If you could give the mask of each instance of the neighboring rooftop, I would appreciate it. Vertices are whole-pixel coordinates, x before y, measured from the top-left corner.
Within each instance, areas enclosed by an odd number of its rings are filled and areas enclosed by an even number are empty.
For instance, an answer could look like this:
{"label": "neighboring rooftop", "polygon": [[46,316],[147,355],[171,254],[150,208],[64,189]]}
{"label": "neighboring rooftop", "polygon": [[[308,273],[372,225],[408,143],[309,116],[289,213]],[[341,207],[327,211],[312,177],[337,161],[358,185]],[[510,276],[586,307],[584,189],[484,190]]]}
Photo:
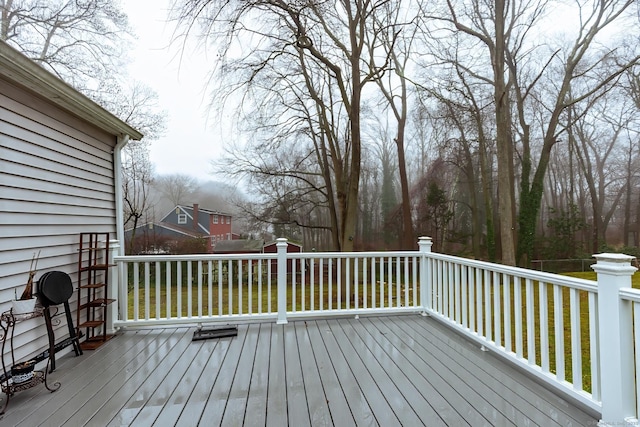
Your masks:
{"label": "neighboring rooftop", "polygon": [[220,254],[225,253],[261,253],[263,249],[264,244],[264,240],[247,240],[240,239],[236,240],[223,240],[216,242],[214,249],[214,253]]}

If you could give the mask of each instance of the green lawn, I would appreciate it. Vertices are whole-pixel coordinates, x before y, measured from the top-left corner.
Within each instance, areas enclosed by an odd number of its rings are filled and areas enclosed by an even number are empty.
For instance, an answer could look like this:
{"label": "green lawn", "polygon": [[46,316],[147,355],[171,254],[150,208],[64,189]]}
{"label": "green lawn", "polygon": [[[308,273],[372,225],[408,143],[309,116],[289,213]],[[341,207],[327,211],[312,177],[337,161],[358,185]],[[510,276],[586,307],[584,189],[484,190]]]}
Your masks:
{"label": "green lawn", "polygon": [[[202,287],[202,302],[198,301],[198,286],[194,285],[190,294],[187,286],[172,286],[170,295],[171,317],[178,317],[178,292],[181,297],[180,305],[181,309],[180,316],[189,316],[189,301],[191,301],[191,314],[197,317],[199,304],[202,303],[202,315],[207,316],[237,314],[277,312],[277,284],[272,284],[269,299],[269,286],[263,283],[261,292],[258,284],[249,285],[245,284],[219,287],[215,282],[211,287],[211,293],[206,283]],[[295,292],[295,311],[345,308],[352,309],[356,307],[354,288],[347,291],[343,285],[339,291],[336,284],[331,287],[326,284],[320,285],[316,283],[312,293],[308,282],[305,287],[303,304],[302,286],[298,280]],[[148,309],[150,318],[156,318],[157,300],[160,304],[160,318],[167,318],[167,287],[161,284],[158,290],[155,284],[150,284]],[[138,296],[139,318],[145,318],[146,303],[144,286],[139,286]],[[293,299],[294,292],[290,282],[287,288],[287,311],[293,311],[294,303]],[[134,293],[132,288],[128,295],[128,315],[130,319],[134,317]],[[389,305],[389,288],[385,283],[382,287],[382,300],[384,308]],[[366,287],[367,300],[366,306],[371,307],[371,294],[374,285],[368,283]],[[363,305],[364,286],[361,282],[358,286],[358,293],[361,297],[357,304],[360,309]],[[380,284],[375,284],[375,306],[380,307]],[[392,284],[392,302],[395,307],[397,303],[396,297],[397,287]],[[405,303],[404,292],[401,289],[401,305]],[[209,312],[209,303],[211,303],[211,312]],[[409,298],[410,304],[412,299],[410,293]]]}

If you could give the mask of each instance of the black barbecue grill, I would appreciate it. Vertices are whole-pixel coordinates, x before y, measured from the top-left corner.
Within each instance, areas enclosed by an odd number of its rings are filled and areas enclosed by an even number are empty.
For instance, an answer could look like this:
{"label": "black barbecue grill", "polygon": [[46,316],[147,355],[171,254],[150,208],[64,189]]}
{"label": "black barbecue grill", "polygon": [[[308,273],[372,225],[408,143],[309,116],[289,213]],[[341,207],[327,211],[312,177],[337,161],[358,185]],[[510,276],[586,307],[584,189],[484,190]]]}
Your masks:
{"label": "black barbecue grill", "polygon": [[66,273],[59,271],[45,272],[38,282],[40,301],[43,307],[48,307],[53,305],[57,305],[67,303],[74,291],[72,282],[70,276]]}
{"label": "black barbecue grill", "polygon": [[[43,274],[38,283],[38,293],[40,302],[43,307],[44,316],[47,327],[50,349],[50,371],[55,370],[55,349],[71,344],[77,356],[82,354],[77,333],[74,327],[69,304],[69,298],[73,295],[74,289],[70,276],[66,273],[61,271],[52,271]],[[55,336],[53,330],[52,318],[59,314],[57,308],[54,314],[51,314],[51,307],[56,305],[64,304],[64,309],[66,316],[69,333],[69,337],[61,343],[55,345]]]}

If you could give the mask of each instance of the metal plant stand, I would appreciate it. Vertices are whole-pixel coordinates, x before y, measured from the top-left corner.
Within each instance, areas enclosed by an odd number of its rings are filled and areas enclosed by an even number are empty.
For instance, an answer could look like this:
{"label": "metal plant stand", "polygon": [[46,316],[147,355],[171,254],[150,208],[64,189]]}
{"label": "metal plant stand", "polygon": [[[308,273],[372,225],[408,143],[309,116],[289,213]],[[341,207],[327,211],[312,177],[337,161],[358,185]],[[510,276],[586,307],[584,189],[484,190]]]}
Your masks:
{"label": "metal plant stand", "polygon": [[[14,331],[16,323],[26,320],[43,316],[42,311],[16,315],[10,310],[5,312],[0,315],[0,338],[2,341],[2,363],[3,373],[0,377],[0,387],[2,392],[6,394],[5,404],[0,415],[4,414],[8,405],[10,399],[15,393],[26,390],[43,383],[49,391],[54,392],[60,388],[60,383],[56,382],[50,387],[47,381],[47,373],[49,362],[48,356],[47,366],[44,371],[36,370],[32,371],[33,376],[20,382],[15,382],[10,369],[16,364],[14,355],[13,340]],[[11,364],[8,371],[7,366],[7,361],[5,361],[5,349],[8,340],[10,346]],[[38,363],[39,356],[27,362]]]}

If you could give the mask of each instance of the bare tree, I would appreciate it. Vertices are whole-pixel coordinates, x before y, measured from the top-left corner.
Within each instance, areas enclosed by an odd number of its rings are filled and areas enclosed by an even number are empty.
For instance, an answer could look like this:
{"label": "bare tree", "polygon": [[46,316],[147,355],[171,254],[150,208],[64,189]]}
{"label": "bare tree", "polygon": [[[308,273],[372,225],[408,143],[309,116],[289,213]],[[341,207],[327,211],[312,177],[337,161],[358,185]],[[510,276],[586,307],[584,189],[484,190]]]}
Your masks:
{"label": "bare tree", "polygon": [[152,181],[153,169],[149,157],[149,153],[148,144],[142,141],[133,141],[125,146],[123,160],[123,185],[124,215],[125,227],[133,230],[131,237],[128,243],[127,253],[131,253],[133,243],[135,240],[136,229],[140,224],[140,220],[146,216],[150,203],[149,196],[149,192]]}
{"label": "bare tree", "polygon": [[132,244],[135,240],[135,233],[141,219],[152,217],[149,212],[153,207],[153,203],[150,197],[150,187],[153,181],[153,168],[149,157],[150,143],[164,133],[166,118],[166,113],[159,108],[157,94],[142,83],[133,81],[128,87],[122,87],[116,84],[112,85],[112,90],[108,92],[111,96],[103,98],[103,103],[107,109],[141,131],[145,136],[142,141],[130,141],[123,150],[123,190],[125,226],[133,229],[128,250],[132,250]]}
{"label": "bare tree", "polygon": [[598,252],[606,241],[606,231],[615,213],[619,211],[620,201],[625,196],[631,179],[629,175],[637,175],[630,167],[634,162],[635,150],[629,149],[637,140],[637,127],[631,127],[635,114],[627,99],[608,96],[597,100],[593,106],[589,105],[589,111],[584,114],[577,114],[579,118],[574,127],[576,153],[591,199],[592,212],[593,252]]}
{"label": "bare tree", "polygon": [[123,62],[130,32],[126,15],[119,8],[117,4],[110,0],[0,0],[0,39],[14,45],[30,58],[68,82],[88,93],[94,85],[87,85],[89,81],[95,82],[106,81],[120,68]]}
{"label": "bare tree", "polygon": [[[527,263],[532,253],[538,215],[551,151],[566,128],[561,119],[567,108],[591,96],[605,92],[616,82],[624,71],[637,63],[638,55],[632,51],[624,52],[615,48],[600,48],[600,34],[614,23],[624,23],[626,9],[634,2],[617,0],[597,1],[576,4],[578,16],[573,34],[575,40],[569,46],[556,43],[556,48],[550,51],[551,39],[544,44],[539,43],[541,19],[545,16],[549,3],[543,0],[511,1],[497,0],[490,5],[476,0],[469,3],[447,0],[448,16],[433,16],[449,24],[461,35],[466,35],[471,46],[482,46],[486,53],[485,60],[481,60],[480,51],[476,48],[464,62],[465,71],[477,80],[492,87],[496,125],[499,207],[502,259],[506,264]],[[520,176],[517,233],[514,220],[516,212],[515,181]],[[479,64],[487,65],[491,63],[492,73],[487,75]],[[520,170],[515,169],[514,159],[517,152]],[[462,56],[454,56],[453,60],[462,62]]]}
{"label": "bare tree", "polygon": [[[415,238],[412,219],[409,183],[405,150],[406,131],[409,114],[409,91],[410,79],[407,75],[410,66],[412,45],[415,39],[415,34],[419,27],[413,22],[400,22],[401,11],[403,2],[386,2],[387,13],[384,22],[380,22],[382,28],[380,40],[384,54],[390,58],[391,72],[386,73],[385,78],[375,79],[383,96],[397,123],[395,139],[401,195],[401,248],[408,249],[415,247]],[[376,52],[376,46],[369,46],[370,52]]]}
{"label": "bare tree", "polygon": [[[378,78],[388,67],[389,61],[386,56],[373,61],[371,53],[366,51],[366,40],[376,40],[380,35],[380,21],[373,17],[381,13],[385,2],[374,2],[370,0],[340,0],[334,3],[310,1],[286,2],[279,0],[255,0],[244,2],[231,2],[212,0],[184,0],[179,3],[179,20],[189,28],[200,21],[205,23],[204,32],[219,46],[223,56],[221,71],[233,71],[239,78],[229,87],[250,89],[262,73],[277,70],[291,81],[292,73],[288,70],[295,70],[303,76],[303,82],[280,88],[312,102],[316,134],[321,136],[322,146],[318,147],[326,185],[331,198],[335,197],[335,206],[338,250],[352,251],[357,221],[362,151],[361,116],[363,101],[363,90],[366,84]],[[243,52],[239,59],[230,64],[233,42],[238,39],[251,40],[253,44],[248,52]]]}
{"label": "bare tree", "polygon": [[171,174],[159,176],[155,179],[155,186],[171,203],[173,207],[184,203],[193,195],[197,188],[197,180],[189,175],[183,174]]}

